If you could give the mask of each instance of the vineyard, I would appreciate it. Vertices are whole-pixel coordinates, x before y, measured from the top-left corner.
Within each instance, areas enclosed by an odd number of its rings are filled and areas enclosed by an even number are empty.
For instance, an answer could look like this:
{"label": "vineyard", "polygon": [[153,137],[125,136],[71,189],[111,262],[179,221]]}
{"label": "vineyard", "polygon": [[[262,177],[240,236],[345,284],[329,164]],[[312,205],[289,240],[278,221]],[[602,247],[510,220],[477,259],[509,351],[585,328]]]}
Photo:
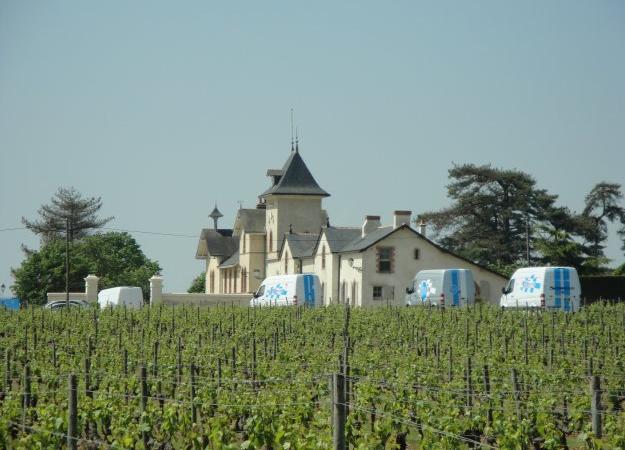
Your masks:
{"label": "vineyard", "polygon": [[344,437],[348,449],[441,449],[476,448],[535,449],[590,448],[625,449],[625,367],[625,305],[601,304],[574,314],[537,311],[507,311],[482,305],[469,309],[410,308],[346,309],[340,306],[316,309],[300,308],[170,307],[158,306],[139,310],[95,309],[0,311],[0,349],[3,353],[0,404],[0,448],[225,449],[329,449]]}

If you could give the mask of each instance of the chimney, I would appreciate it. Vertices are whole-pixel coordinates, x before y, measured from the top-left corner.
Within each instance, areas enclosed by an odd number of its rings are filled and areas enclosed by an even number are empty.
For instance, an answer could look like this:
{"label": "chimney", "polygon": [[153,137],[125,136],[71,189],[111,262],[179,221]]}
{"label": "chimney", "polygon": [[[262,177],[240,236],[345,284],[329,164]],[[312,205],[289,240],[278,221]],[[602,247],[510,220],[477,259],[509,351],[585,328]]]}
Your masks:
{"label": "chimney", "polygon": [[369,215],[365,217],[365,220],[362,226],[362,237],[364,237],[371,232],[375,230],[381,226],[380,216]]}
{"label": "chimney", "polygon": [[418,226],[418,232],[424,237],[426,237],[426,225],[425,221],[421,220]]}
{"label": "chimney", "polygon": [[395,229],[405,224],[410,226],[411,212],[412,211],[402,210],[396,210],[393,214],[393,229]]}

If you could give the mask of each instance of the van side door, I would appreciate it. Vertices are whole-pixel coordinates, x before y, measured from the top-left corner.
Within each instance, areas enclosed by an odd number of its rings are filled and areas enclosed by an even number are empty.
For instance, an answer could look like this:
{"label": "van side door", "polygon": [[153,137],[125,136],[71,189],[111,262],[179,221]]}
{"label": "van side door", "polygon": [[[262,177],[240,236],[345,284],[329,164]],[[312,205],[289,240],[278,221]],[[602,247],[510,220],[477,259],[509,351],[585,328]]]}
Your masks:
{"label": "van side door", "polygon": [[304,293],[304,304],[307,306],[314,307],[317,294],[315,288],[315,277],[312,275],[305,274],[307,275],[303,275]]}
{"label": "van side door", "polygon": [[461,306],[462,302],[460,301],[461,297],[460,282],[460,270],[449,270],[450,279],[450,283],[451,305],[454,306]]}
{"label": "van side door", "polygon": [[571,292],[572,288],[571,283],[571,270],[567,268],[556,268],[554,271],[554,283],[553,287],[555,300],[554,302],[554,306],[557,310],[561,308],[566,312],[570,312],[572,309]]}

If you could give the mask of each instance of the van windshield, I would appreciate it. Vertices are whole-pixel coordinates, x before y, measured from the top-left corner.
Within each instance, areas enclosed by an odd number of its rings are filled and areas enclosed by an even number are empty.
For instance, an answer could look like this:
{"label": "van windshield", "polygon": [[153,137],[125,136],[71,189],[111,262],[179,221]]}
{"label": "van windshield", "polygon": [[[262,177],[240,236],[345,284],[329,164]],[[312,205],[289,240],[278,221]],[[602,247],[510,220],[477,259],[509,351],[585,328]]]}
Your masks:
{"label": "van windshield", "polygon": [[506,288],[507,293],[508,292],[512,292],[514,289],[515,280],[513,277],[509,282]]}
{"label": "van windshield", "polygon": [[264,294],[265,286],[266,285],[261,285],[257,291],[256,293],[259,297],[263,295]]}

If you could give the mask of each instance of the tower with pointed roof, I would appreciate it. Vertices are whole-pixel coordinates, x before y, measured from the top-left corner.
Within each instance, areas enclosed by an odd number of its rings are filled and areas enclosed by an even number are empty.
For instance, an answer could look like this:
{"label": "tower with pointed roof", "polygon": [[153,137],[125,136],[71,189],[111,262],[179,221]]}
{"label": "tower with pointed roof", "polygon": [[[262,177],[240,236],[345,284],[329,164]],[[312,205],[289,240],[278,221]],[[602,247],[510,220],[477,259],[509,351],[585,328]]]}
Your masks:
{"label": "tower with pointed roof", "polygon": [[216,203],[215,206],[209,217],[213,219],[214,225],[214,230],[218,230],[218,222],[219,218],[223,217],[223,214],[218,210]]}
{"label": "tower with pointed roof", "polygon": [[317,233],[326,222],[327,218],[326,214],[322,207],[322,199],[331,195],[319,186],[301,156],[299,149],[299,143],[296,138],[296,143],[282,169],[271,169],[266,173],[272,180],[272,185],[260,196],[266,205],[266,222],[267,260],[270,261],[276,258],[286,234],[293,233]]}

